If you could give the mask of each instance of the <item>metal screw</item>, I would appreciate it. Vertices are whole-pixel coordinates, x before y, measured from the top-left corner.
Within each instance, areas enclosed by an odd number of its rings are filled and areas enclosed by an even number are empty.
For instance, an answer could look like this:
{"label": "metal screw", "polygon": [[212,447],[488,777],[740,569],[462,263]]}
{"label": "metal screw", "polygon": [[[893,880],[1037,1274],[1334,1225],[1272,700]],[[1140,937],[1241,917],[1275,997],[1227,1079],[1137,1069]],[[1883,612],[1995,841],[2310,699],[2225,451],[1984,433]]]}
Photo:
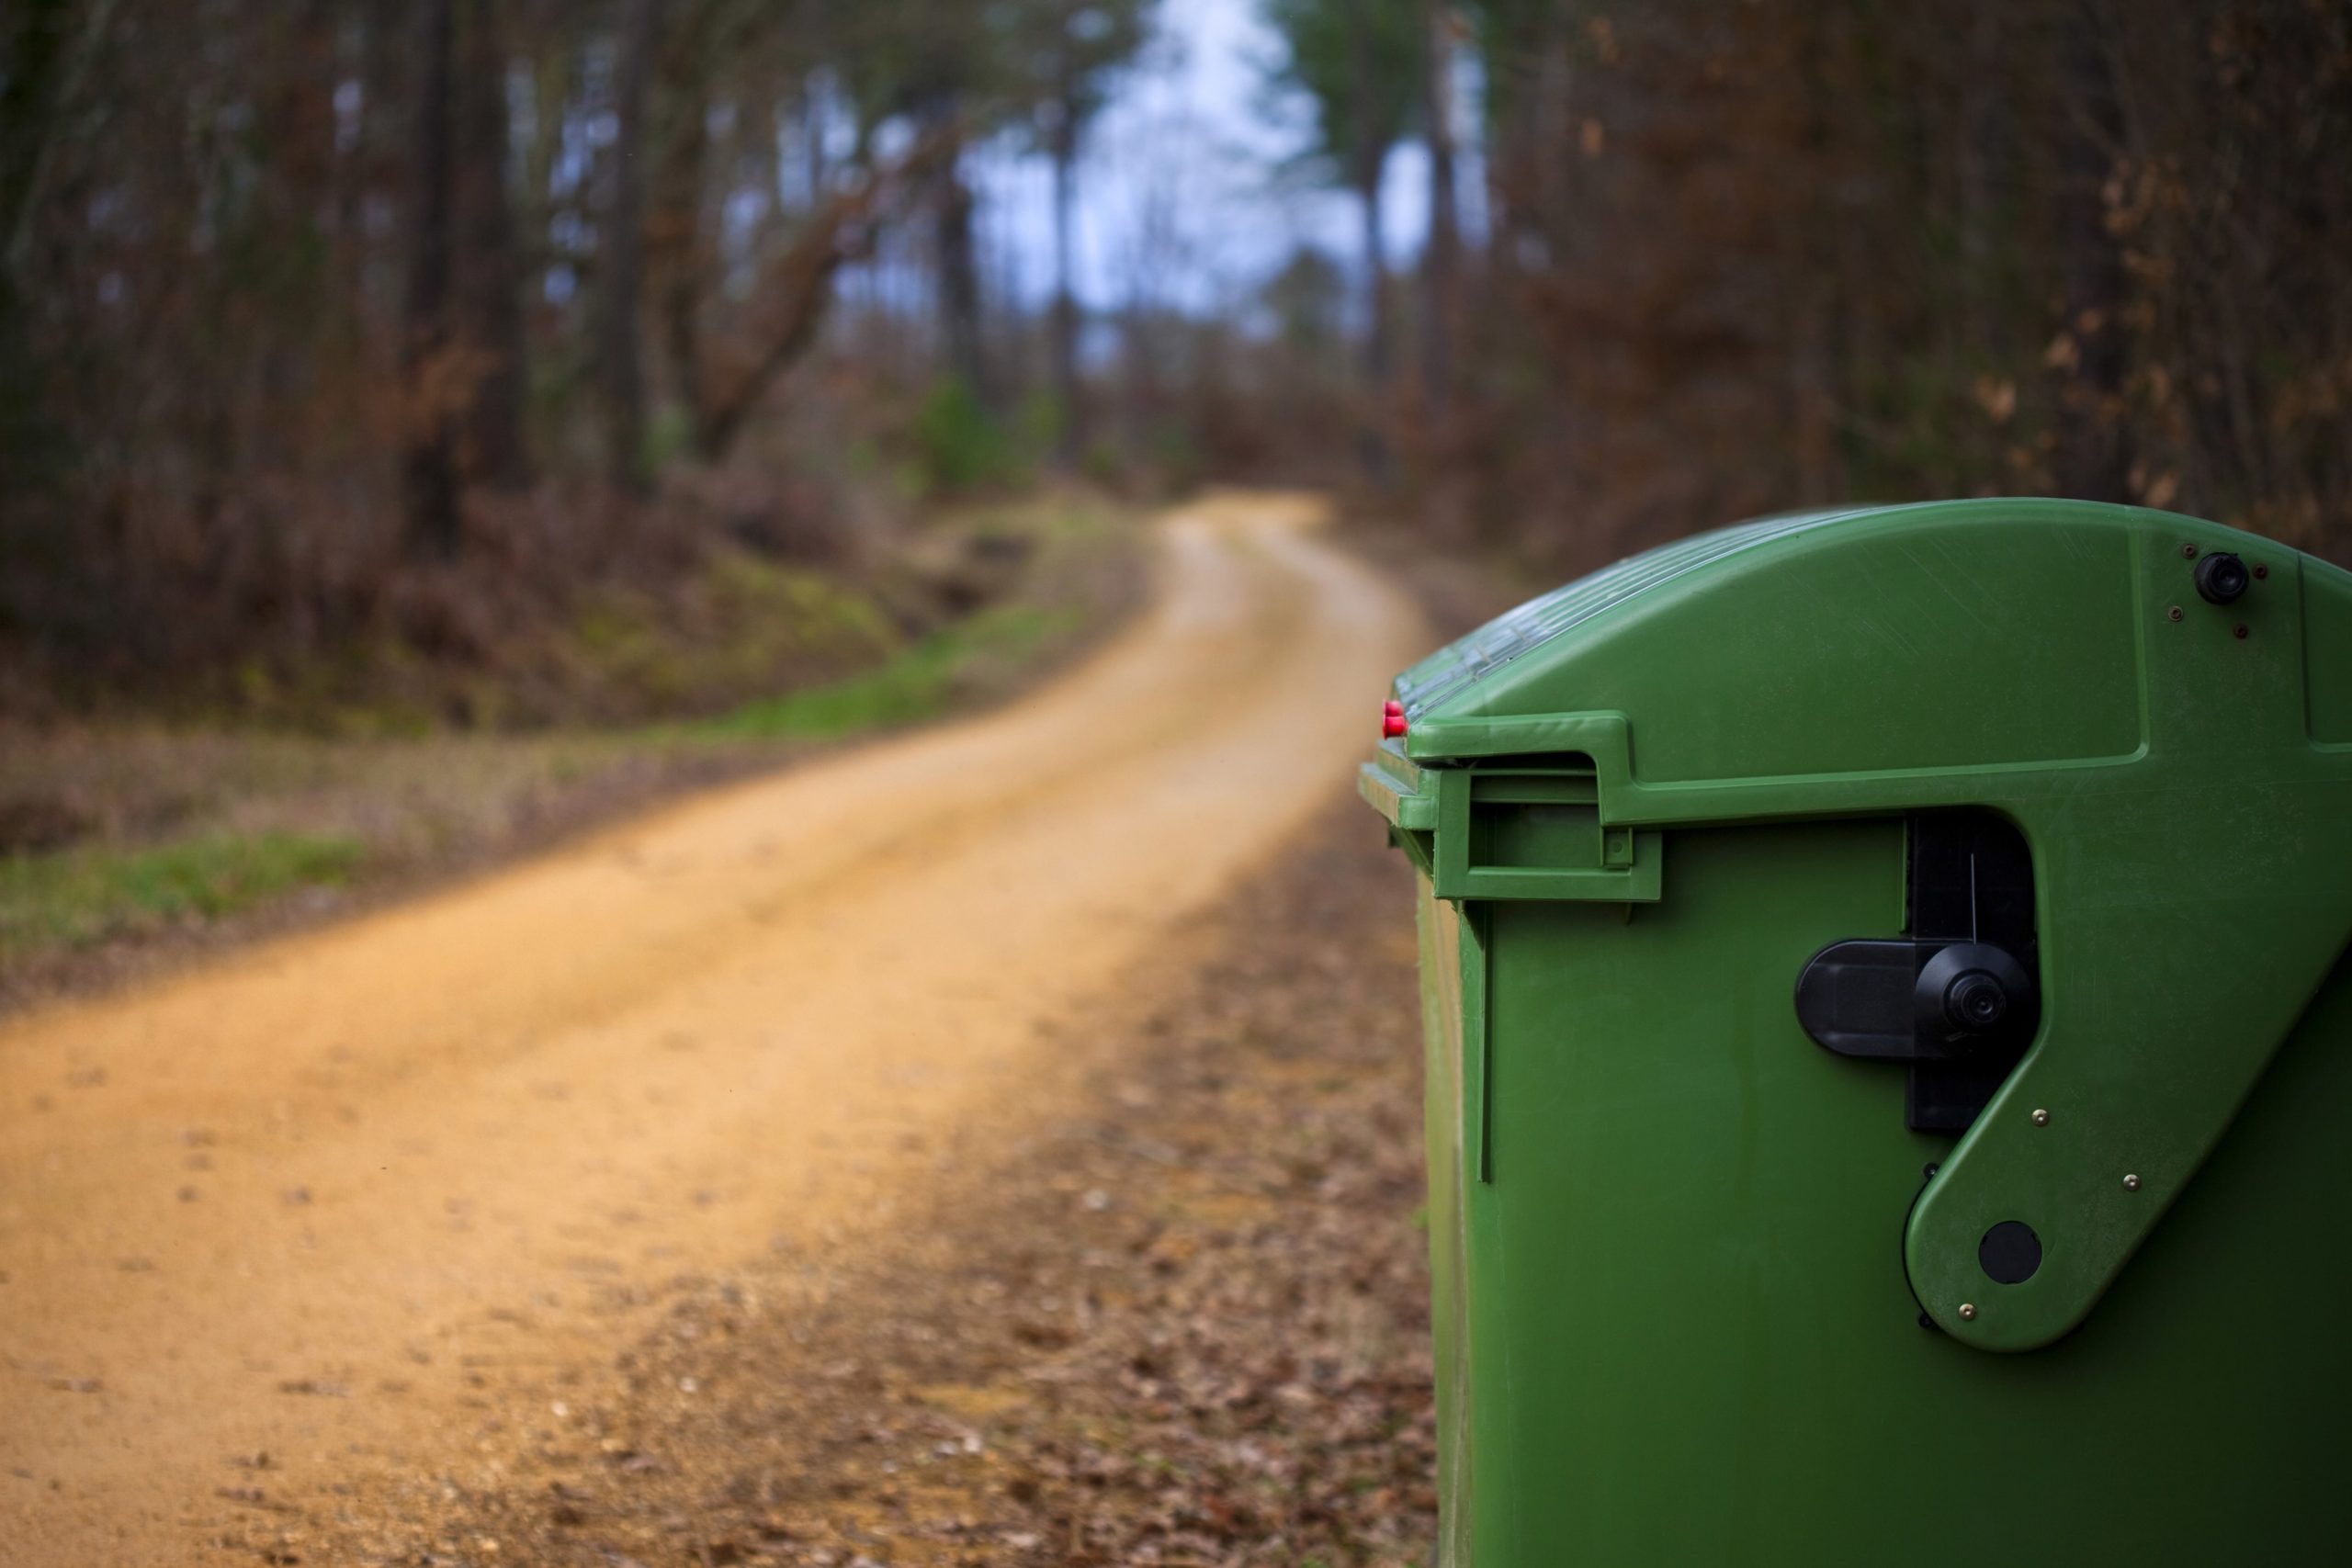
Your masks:
{"label": "metal screw", "polygon": [[1958,1315],[1964,1321],[1973,1321],[1977,1314],[1977,1308],[1973,1303],[1962,1303],[1958,1309]]}
{"label": "metal screw", "polygon": [[2255,564],[2252,569],[2253,576],[2258,580],[2267,580],[2268,573],[2268,566],[2262,564]]}
{"label": "metal screw", "polygon": [[2184,619],[2184,613],[2181,607],[2177,605],[2169,606],[2166,612],[2168,620],[2177,623]]}
{"label": "metal screw", "polygon": [[2184,558],[2195,558],[2198,553],[2198,547],[2192,543],[2184,543],[2181,547],[2181,553]]}
{"label": "metal screw", "polygon": [[2123,1179],[2123,1187],[2130,1191],[2137,1191],[2141,1185],[2141,1178],[2136,1174],[2126,1174]]}
{"label": "metal screw", "polygon": [[2030,1112],[2030,1119],[2033,1124],[2038,1127],[2049,1125],[2050,1114],[2046,1109],[2036,1109]]}
{"label": "metal screw", "polygon": [[2233,637],[2242,640],[2246,638],[2249,635],[2249,626],[2244,623],[2237,623],[2233,629]]}

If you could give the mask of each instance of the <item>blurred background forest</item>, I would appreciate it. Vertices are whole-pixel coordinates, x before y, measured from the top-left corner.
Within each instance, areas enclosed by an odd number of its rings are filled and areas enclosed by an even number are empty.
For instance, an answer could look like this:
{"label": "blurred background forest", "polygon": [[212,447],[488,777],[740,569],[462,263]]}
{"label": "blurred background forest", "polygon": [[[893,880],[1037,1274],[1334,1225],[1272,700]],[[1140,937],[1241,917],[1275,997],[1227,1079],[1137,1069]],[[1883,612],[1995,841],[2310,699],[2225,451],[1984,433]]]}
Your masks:
{"label": "blurred background forest", "polygon": [[[313,712],[281,696],[324,669],[356,691],[417,666],[482,666],[551,625],[593,640],[617,592],[675,614],[842,615],[805,575],[854,571],[938,509],[1053,485],[1142,499],[1224,479],[1339,485],[1449,550],[1498,552],[1549,578],[1741,514],[1826,502],[2027,491],[2131,501],[2213,515],[2344,560],[2352,548],[2352,9],[2334,0],[10,0],[0,11],[0,714],[51,719],[141,693],[212,714]],[[433,721],[496,727],[568,711],[548,703],[438,702]]]}

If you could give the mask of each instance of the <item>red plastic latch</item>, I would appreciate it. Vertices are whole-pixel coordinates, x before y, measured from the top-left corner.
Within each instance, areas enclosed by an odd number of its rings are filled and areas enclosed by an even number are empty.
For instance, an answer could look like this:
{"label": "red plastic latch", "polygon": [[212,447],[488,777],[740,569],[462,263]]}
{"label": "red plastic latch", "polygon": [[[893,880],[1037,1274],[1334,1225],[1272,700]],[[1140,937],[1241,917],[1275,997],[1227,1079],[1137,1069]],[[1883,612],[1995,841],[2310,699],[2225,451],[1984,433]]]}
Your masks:
{"label": "red plastic latch", "polygon": [[1394,699],[1385,702],[1382,734],[1384,739],[1401,738],[1408,734],[1408,726],[1402,703]]}

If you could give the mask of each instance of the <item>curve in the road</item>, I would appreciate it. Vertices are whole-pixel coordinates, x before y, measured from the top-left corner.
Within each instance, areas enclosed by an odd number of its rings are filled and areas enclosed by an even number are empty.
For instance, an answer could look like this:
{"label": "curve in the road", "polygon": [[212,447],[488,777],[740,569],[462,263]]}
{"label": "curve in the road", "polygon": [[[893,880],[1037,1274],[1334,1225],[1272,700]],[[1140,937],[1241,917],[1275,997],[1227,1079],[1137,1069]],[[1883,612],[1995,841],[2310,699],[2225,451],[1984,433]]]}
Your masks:
{"label": "curve in the road", "polygon": [[471,886],[372,918],[262,948],[152,990],[26,1017],[0,1032],[0,1562],[188,1562],[254,1452],[313,1483],[345,1464],[423,1461],[451,1440],[472,1383],[502,1366],[607,1354],[626,1329],[632,1287],[772,1245],[843,1246],[952,1169],[963,1140],[1017,1123],[1041,1088],[1052,1021],[1276,848],[1342,781],[1370,735],[1384,679],[1418,649],[1419,618],[1396,590],[1317,538],[1310,502],[1231,496],[1168,520],[1152,608],[1077,672],[1009,709],[699,798]]}

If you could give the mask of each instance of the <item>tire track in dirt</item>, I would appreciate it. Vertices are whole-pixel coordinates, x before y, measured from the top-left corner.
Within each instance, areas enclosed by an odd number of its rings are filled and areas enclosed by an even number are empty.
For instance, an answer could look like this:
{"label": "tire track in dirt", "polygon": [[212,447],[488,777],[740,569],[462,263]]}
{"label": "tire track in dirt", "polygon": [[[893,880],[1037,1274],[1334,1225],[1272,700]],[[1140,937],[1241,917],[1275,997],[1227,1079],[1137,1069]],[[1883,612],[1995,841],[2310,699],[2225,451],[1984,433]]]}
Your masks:
{"label": "tire track in dirt", "polygon": [[1419,642],[1418,616],[1378,578],[1317,541],[1306,502],[1233,496],[1170,519],[1152,609],[1082,670],[1009,710],[693,801],[448,895],[248,953],[148,992],[18,1019],[0,1032],[0,1562],[188,1561],[252,1455],[313,1488],[345,1466],[433,1453],[476,1386],[611,1350],[650,1283],[770,1246],[841,1247],[955,1172],[957,1150],[1034,1115],[1047,1029],[1296,829],[1367,736],[1373,695]]}

